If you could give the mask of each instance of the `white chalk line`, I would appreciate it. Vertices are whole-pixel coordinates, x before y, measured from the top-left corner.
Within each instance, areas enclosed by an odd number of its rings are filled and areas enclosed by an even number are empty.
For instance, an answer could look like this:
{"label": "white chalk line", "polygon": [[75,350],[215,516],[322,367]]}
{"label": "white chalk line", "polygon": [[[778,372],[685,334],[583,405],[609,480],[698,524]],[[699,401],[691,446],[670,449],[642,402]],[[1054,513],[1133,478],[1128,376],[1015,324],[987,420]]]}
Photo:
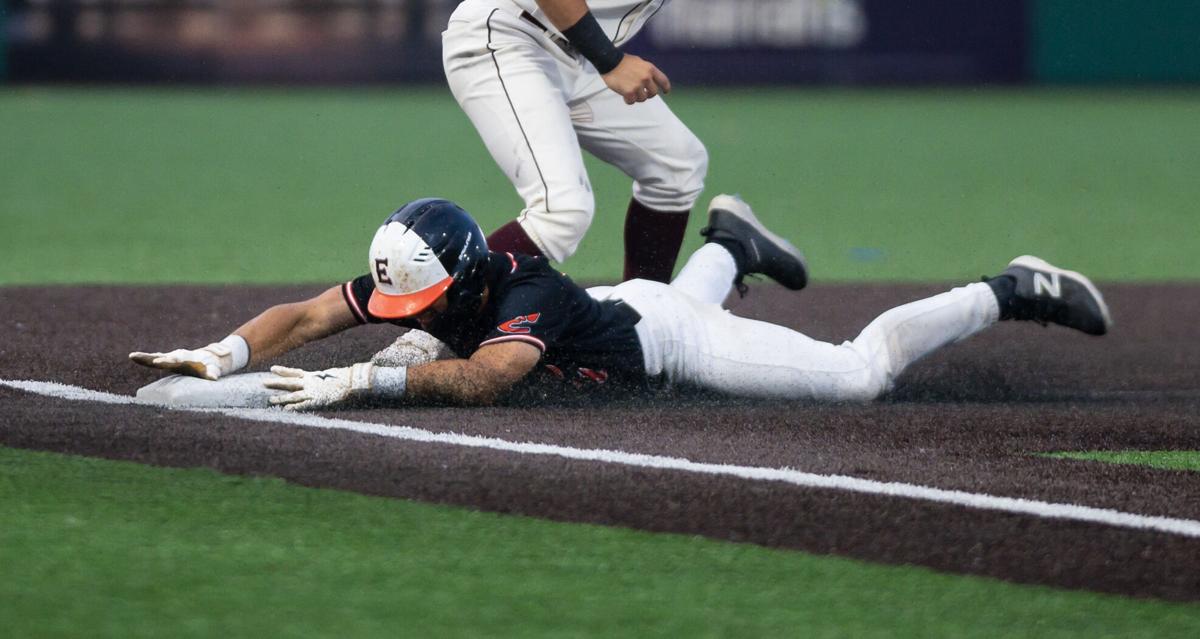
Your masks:
{"label": "white chalk line", "polygon": [[331,418],[276,409],[232,408],[187,408],[147,403],[134,398],[51,382],[0,379],[0,385],[49,397],[114,404],[152,406],[161,410],[225,415],[245,420],[356,432],[403,440],[490,449],[523,454],[557,456],[573,460],[607,463],[637,467],[679,471],[763,481],[774,481],[805,487],[828,489],[957,505],[970,508],[1160,532],[1200,539],[1200,521],[1129,513],[1110,509],[998,496],[895,482],[884,482],[845,476],[808,473],[788,468],[772,468],[696,462],[682,458],[599,449],[583,449],[557,445],[521,442],[453,433],[438,433],[417,428]]}

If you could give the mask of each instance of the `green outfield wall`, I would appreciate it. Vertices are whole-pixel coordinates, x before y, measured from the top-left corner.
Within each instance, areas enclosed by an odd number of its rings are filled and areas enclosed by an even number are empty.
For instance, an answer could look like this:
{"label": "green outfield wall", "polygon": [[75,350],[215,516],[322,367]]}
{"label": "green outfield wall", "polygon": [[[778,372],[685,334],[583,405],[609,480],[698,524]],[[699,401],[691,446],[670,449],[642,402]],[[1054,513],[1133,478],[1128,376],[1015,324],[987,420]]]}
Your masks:
{"label": "green outfield wall", "polygon": [[1034,80],[1047,83],[1179,83],[1200,82],[1200,0],[1150,0],[1146,2],[1131,2],[1127,0],[1038,0],[1031,5],[1033,30],[1030,56]]}

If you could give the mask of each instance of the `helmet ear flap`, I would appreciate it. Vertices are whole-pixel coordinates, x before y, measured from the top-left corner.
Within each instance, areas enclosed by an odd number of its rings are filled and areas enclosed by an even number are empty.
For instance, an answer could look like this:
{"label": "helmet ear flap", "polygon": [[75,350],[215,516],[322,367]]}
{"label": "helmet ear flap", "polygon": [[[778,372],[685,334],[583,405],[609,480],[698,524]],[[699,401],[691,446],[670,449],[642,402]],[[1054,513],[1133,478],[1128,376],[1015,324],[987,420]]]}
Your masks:
{"label": "helmet ear flap", "polygon": [[[486,248],[486,244],[481,231],[477,238],[482,240],[483,251],[481,259],[460,259],[458,263],[460,270],[451,274],[454,278],[454,283],[448,291],[448,301],[450,306],[473,314],[480,306],[486,284],[486,270],[489,252]],[[469,239],[465,247],[471,252],[477,250]]]}

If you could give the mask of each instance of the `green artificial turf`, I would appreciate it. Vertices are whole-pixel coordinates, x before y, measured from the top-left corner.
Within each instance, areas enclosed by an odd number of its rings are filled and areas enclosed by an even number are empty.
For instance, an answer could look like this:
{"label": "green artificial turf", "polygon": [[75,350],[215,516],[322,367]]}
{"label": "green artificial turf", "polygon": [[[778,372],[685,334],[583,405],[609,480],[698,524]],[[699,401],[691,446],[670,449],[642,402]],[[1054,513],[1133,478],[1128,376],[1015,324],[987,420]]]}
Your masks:
{"label": "green artificial turf", "polygon": [[908,567],[892,567],[683,536],[557,523],[299,487],[274,479],[224,476],[205,469],[180,470],[0,448],[0,613],[6,636],[171,637],[609,636],[1002,637],[1193,637],[1200,634],[1200,607],[1011,584]]}
{"label": "green artificial turf", "polygon": [[[1047,589],[682,537],[540,521],[290,486],[277,480],[239,478],[0,449],[0,635],[9,636],[735,635],[740,636],[1200,636],[1199,608]],[[670,104],[707,144],[712,159],[706,198],[720,191],[741,191],[767,223],[805,249],[816,281],[953,280],[994,272],[1015,255],[1031,252],[1108,281],[1200,278],[1200,233],[1196,233],[1195,203],[1200,201],[1200,91],[925,91],[703,90],[678,86]],[[380,90],[226,90],[68,89],[3,87],[0,96],[0,285],[103,282],[336,282],[364,271],[369,238],[390,209],[410,198],[437,194],[458,199],[490,230],[512,217],[521,204],[444,88]],[[621,226],[630,183],[612,168],[590,162],[598,209],[592,230],[565,270],[581,280],[615,279],[621,271]],[[703,215],[696,214],[685,249],[696,248]]]}
{"label": "green artificial turf", "polygon": [[[680,86],[668,100],[709,147],[711,166],[704,202],[717,191],[740,191],[770,225],[806,250],[815,280],[964,280],[999,271],[1010,257],[1030,252],[1109,281],[1200,278],[1200,233],[1195,233],[1200,159],[1200,92],[1192,90],[1137,91],[1087,90],[717,90]],[[364,271],[366,250],[374,229],[395,206],[417,196],[444,195],[462,202],[490,231],[515,215],[521,203],[444,87],[381,90],[231,90],[71,89],[7,87],[0,90],[0,283],[155,282],[336,282]],[[621,270],[621,230],[630,182],[611,167],[590,163],[598,207],[595,222],[580,251],[563,268],[580,280],[612,280]],[[686,250],[698,246],[703,211],[693,216]]]}
{"label": "green artificial turf", "polygon": [[1200,471],[1200,451],[1098,451],[1064,452],[1054,453],[1047,455],[1055,458],[1104,462],[1109,463],[1138,465],[1170,470]]}

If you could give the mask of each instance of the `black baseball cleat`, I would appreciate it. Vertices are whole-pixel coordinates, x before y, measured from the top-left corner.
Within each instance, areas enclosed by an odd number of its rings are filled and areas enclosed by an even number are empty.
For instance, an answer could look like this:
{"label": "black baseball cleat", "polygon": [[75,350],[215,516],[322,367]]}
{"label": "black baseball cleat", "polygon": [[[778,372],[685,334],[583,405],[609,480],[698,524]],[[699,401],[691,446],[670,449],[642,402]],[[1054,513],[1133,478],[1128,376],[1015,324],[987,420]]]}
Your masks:
{"label": "black baseball cleat", "polygon": [[1001,319],[1031,320],[1043,324],[1054,323],[1094,335],[1104,335],[1112,325],[1110,312],[1100,292],[1088,278],[1079,273],[1058,268],[1037,257],[1026,255],[1012,260],[1002,275],[1011,277],[1015,282],[1015,288],[1007,303],[1001,302]]}
{"label": "black baseball cleat", "polygon": [[803,253],[786,240],[768,230],[756,217],[748,204],[738,196],[722,194],[714,197],[709,206],[709,225],[700,232],[711,242],[717,242],[729,248],[731,244],[740,247],[740,251],[730,249],[738,263],[739,272],[736,281],[740,290],[742,278],[746,275],[757,274],[766,275],[792,291],[804,288],[807,283],[807,266]]}

